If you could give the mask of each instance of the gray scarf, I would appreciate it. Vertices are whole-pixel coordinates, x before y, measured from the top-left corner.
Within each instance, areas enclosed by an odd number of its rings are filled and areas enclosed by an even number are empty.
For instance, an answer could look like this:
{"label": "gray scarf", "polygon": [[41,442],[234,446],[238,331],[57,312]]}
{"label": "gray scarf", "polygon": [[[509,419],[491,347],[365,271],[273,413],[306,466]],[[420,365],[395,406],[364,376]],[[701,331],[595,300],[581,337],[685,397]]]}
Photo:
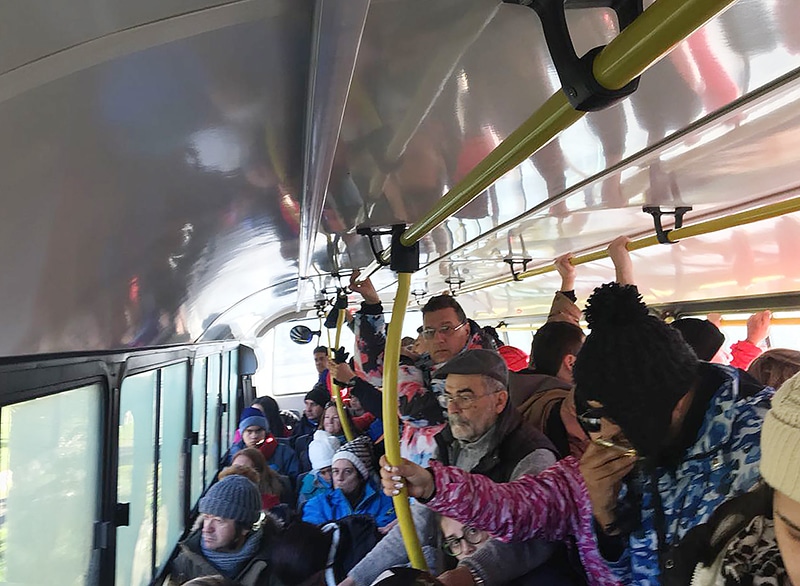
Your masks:
{"label": "gray scarf", "polygon": [[251,532],[243,546],[239,550],[231,552],[227,552],[207,550],[201,537],[201,549],[203,556],[217,568],[224,575],[229,578],[234,578],[255,555],[259,549],[262,535],[262,530]]}

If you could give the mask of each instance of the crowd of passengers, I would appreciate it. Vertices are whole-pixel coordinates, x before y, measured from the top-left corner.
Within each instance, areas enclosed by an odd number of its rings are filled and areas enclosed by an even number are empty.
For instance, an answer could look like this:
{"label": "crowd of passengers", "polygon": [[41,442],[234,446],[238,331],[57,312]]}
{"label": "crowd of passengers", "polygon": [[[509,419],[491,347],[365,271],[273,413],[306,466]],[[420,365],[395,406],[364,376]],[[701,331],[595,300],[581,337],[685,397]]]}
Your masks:
{"label": "crowd of passengers", "polygon": [[[727,349],[716,319],[679,319],[669,324],[650,313],[636,289],[625,237],[609,245],[617,280],[597,288],[580,311],[574,291],[575,271],[568,254],[555,262],[562,280],[546,324],[535,332],[530,354],[503,344],[491,328],[480,328],[450,295],[435,296],[422,308],[423,322],[417,339],[404,338],[398,373],[398,411],[402,464],[391,468],[383,457],[382,380],[386,329],[381,302],[370,281],[351,277],[350,289],[364,298],[351,323],[356,339],[353,361],[342,348],[331,361],[326,347],[313,352],[319,380],[306,396],[303,417],[292,419],[267,395],[243,411],[227,466],[200,501],[197,528],[182,542],[170,568],[169,584],[267,586],[399,586],[412,583],[452,586],[673,584],[688,585],[800,585],[800,351],[765,348],[771,313],[763,310],[748,319],[747,337]],[[391,500],[404,487],[412,498],[411,511],[430,575],[398,569],[410,565]],[[347,442],[330,384],[340,385],[346,398],[345,418],[354,438]],[[589,325],[588,337],[578,324],[583,317]]]}

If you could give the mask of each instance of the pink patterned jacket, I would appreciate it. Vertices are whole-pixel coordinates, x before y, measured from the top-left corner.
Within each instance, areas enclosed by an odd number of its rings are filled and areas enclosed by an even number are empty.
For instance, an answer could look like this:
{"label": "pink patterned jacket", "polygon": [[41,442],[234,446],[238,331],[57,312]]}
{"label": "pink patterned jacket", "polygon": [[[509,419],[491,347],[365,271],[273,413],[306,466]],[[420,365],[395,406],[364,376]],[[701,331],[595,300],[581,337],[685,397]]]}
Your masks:
{"label": "pink patterned jacket", "polygon": [[447,467],[435,461],[431,461],[431,470],[434,474],[436,491],[434,497],[426,506],[444,515],[489,532],[503,541],[520,541],[537,537],[553,541],[569,541],[574,538],[590,586],[616,586],[621,585],[601,556],[593,529],[593,515],[587,489],[579,469],[579,461],[570,455],[539,474],[523,476],[512,482],[499,484],[484,476],[471,474],[454,467]]}

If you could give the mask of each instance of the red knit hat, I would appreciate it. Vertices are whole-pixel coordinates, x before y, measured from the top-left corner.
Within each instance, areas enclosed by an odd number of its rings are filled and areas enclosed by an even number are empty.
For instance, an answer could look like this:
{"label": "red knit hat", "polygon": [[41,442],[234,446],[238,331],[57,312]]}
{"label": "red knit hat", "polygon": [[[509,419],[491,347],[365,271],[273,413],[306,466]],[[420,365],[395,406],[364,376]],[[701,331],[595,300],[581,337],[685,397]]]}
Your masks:
{"label": "red knit hat", "polygon": [[517,372],[528,367],[529,361],[529,356],[521,349],[507,345],[504,345],[497,349],[499,353],[505,361],[510,371]]}

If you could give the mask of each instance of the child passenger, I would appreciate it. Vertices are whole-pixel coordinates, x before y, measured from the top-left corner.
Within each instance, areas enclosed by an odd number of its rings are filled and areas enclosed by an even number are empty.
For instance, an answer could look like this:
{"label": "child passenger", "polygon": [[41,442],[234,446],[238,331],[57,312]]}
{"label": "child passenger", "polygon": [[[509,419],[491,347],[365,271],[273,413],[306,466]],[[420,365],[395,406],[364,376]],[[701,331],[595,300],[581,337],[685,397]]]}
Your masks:
{"label": "child passenger", "polygon": [[317,430],[314,434],[313,439],[308,448],[308,455],[313,469],[303,478],[298,495],[298,508],[314,497],[333,491],[331,467],[333,457],[340,446],[339,440],[323,430]]}

